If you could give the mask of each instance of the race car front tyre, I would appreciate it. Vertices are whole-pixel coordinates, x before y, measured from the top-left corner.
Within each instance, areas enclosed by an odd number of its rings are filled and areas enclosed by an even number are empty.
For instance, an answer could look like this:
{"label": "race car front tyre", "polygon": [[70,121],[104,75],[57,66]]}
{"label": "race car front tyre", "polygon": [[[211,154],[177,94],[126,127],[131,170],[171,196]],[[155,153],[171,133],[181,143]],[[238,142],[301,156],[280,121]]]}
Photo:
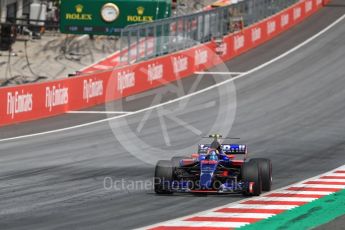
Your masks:
{"label": "race car front tyre", "polygon": [[255,161],[258,163],[260,171],[261,171],[262,186],[262,190],[265,191],[269,191],[271,190],[272,180],[272,164],[270,160],[269,159],[261,158],[253,158],[255,159],[251,159],[251,161]]}
{"label": "race car front tyre", "polygon": [[[248,161],[248,162],[243,163],[241,175],[242,173],[242,181],[246,183],[248,183],[248,188],[243,191],[244,196],[245,195],[251,195],[258,196],[261,194],[262,190],[262,186],[261,175],[259,167],[258,162],[254,161]],[[255,182],[254,183],[254,184],[251,183]],[[252,189],[249,188],[252,187]]]}
{"label": "race car front tyre", "polygon": [[156,194],[172,194],[171,187],[171,183],[173,179],[173,171],[172,162],[168,160],[161,160],[157,162],[155,170],[154,186],[154,190]]}
{"label": "race car front tyre", "polygon": [[187,158],[188,157],[176,156],[171,158],[172,166],[173,168],[177,168],[180,167],[180,161]]}

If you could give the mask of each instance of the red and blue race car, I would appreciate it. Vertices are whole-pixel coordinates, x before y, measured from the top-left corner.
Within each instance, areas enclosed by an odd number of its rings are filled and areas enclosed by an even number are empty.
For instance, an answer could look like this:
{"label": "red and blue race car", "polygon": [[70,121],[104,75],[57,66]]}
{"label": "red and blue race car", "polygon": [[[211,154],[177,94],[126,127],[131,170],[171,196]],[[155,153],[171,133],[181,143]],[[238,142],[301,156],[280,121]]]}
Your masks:
{"label": "red and blue race car", "polygon": [[272,183],[272,164],[269,159],[259,158],[247,159],[247,146],[239,144],[220,144],[218,139],[226,139],[218,134],[208,136],[214,140],[211,144],[202,144],[198,145],[198,153],[193,154],[189,157],[174,157],[170,160],[159,160],[155,169],[155,174],[154,189],[157,194],[171,194],[175,192],[204,193],[219,193],[223,194],[234,193],[241,193],[245,195],[253,195],[258,196],[264,191],[270,191]]}

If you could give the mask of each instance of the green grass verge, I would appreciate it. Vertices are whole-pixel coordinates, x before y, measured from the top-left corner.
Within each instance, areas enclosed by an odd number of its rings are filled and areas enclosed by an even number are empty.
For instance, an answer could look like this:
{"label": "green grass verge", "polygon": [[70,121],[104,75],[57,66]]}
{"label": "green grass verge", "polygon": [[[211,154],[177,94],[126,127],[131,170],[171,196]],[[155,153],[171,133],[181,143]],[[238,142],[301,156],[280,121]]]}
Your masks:
{"label": "green grass verge", "polygon": [[311,229],[318,226],[329,222],[337,217],[345,214],[345,189],[338,192],[321,198],[299,207],[287,211],[280,214],[258,222],[238,228],[238,229],[243,230],[254,230],[258,229],[273,230],[292,230]]}

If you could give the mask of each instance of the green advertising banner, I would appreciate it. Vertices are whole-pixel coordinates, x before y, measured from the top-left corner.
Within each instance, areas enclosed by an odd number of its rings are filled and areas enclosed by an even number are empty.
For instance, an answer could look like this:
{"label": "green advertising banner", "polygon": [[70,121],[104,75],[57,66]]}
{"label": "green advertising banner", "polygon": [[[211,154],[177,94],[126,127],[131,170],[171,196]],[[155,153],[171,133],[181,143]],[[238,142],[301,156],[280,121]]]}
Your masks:
{"label": "green advertising banner", "polygon": [[171,0],[109,0],[111,1],[103,0],[61,0],[60,11],[60,30],[62,33],[73,34],[84,34],[107,35],[119,35],[122,28],[126,27],[127,25],[144,22],[150,22],[158,19],[170,17],[171,13]]}

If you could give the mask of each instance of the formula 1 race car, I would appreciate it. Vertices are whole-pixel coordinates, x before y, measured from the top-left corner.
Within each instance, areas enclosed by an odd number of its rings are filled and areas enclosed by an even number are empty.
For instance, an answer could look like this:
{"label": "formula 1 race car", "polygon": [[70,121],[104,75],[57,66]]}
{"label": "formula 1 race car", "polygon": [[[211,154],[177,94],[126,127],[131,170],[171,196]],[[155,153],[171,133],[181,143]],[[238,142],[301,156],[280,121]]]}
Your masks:
{"label": "formula 1 race car", "polygon": [[[218,134],[213,134],[207,138],[213,138],[212,144],[202,144],[198,145],[198,153],[193,154],[189,157],[174,157],[170,160],[159,160],[155,169],[154,191],[158,194],[171,194],[175,192],[204,193],[241,193],[245,195],[256,196],[260,195],[264,191],[270,191],[272,182],[272,165],[270,159],[261,158],[247,159],[247,149],[246,145],[232,144],[220,144],[218,139],[227,139]],[[241,155],[243,159],[236,159]]]}

